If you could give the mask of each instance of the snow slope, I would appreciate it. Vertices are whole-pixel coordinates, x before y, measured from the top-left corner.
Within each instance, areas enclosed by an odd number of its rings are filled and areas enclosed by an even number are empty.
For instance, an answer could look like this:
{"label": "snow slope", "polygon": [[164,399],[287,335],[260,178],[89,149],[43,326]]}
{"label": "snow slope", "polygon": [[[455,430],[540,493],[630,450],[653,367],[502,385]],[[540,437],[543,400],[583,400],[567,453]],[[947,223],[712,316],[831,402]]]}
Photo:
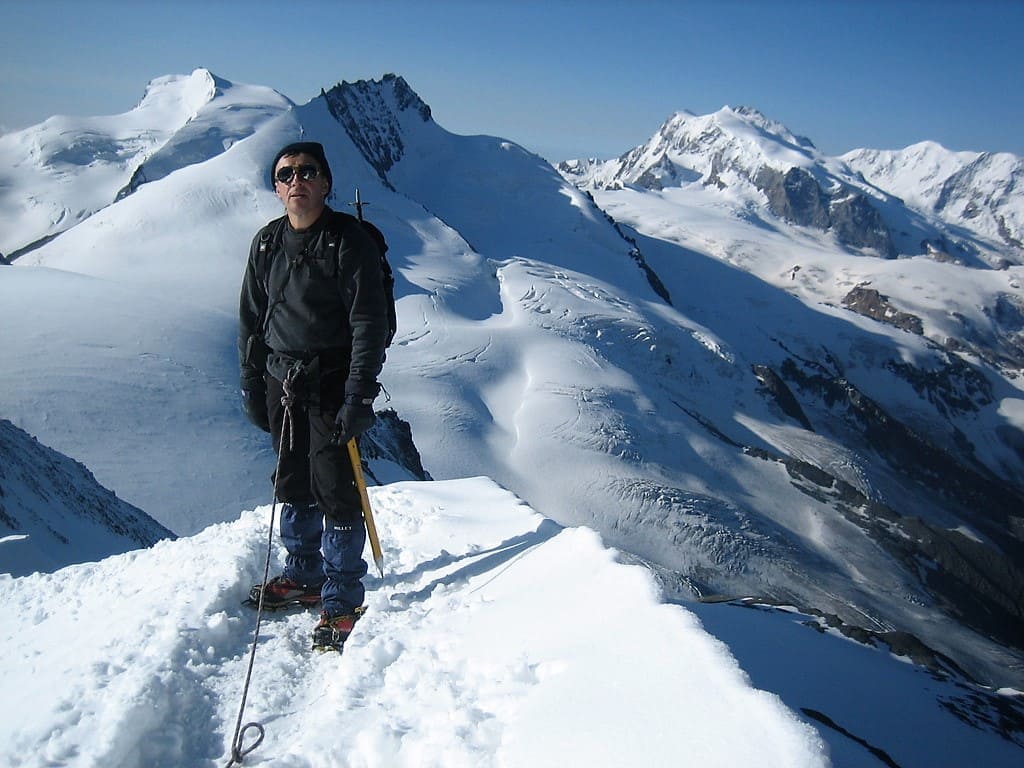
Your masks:
{"label": "snow slope", "polygon": [[[705,633],[690,612],[661,602],[648,572],[622,564],[586,529],[561,529],[485,478],[431,483],[400,483],[370,490],[383,538],[386,576],[369,579],[368,610],[341,656],[312,654],[307,646],[314,617],[306,612],[270,616],[263,625],[245,718],[266,724],[266,740],[244,764],[286,766],[533,766],[586,765],[819,766],[827,763],[821,739],[773,696],[752,688],[723,645]],[[270,508],[264,507],[180,540],[43,575],[0,579],[1,645],[7,671],[4,690],[21,694],[0,696],[0,762],[13,766],[211,766],[227,762],[244,677],[255,614],[239,604],[260,573]],[[274,546],[275,566],[282,564],[282,551]]]}
{"label": "snow slope", "polygon": [[[935,564],[916,560],[908,567],[775,456],[795,457],[864,493],[980,543],[984,531],[917,490],[854,438],[803,429],[766,397],[752,366],[781,363],[789,353],[825,366],[830,348],[849,363],[849,380],[941,443],[957,449],[955,427],[972,440],[980,462],[1019,479],[1020,462],[1006,436],[1024,425],[1019,385],[993,375],[994,401],[973,414],[943,415],[887,366],[898,360],[941,372],[943,357],[919,337],[890,329],[820,301],[863,279],[865,264],[880,263],[935,310],[926,320],[937,333],[960,312],[986,317],[974,302],[1002,279],[1008,292],[1019,273],[971,271],[954,292],[944,264],[858,260],[821,235],[774,223],[738,201],[682,189],[632,200],[624,189],[594,204],[535,157],[498,138],[452,136],[401,98],[393,79],[376,89],[370,134],[353,140],[324,98],[282,111],[271,102],[257,130],[220,153],[152,181],[0,270],[0,324],[6,331],[0,415],[88,466],[102,482],[179,534],[203,537],[211,523],[238,527],[238,511],[267,503],[271,449],[238,411],[234,341],[238,287],[250,237],[281,209],[268,184],[266,166],[278,147],[301,136],[326,141],[340,209],[357,186],[387,238],[399,277],[399,334],[382,377],[395,409],[410,423],[427,471],[439,479],[488,476],[558,524],[596,528],[606,542],[676,574],[665,593],[779,596],[855,618],[875,631],[908,628],[995,680],[1020,679],[1019,655],[950,616],[922,581]],[[837,721],[856,734],[871,720],[872,695],[862,691]],[[251,549],[224,565],[228,585],[242,594],[254,576]],[[238,667],[239,632],[227,610],[238,601],[210,591],[235,650],[223,660]],[[638,262],[636,245],[668,286],[669,306]],[[973,730],[999,765],[1006,748],[998,734]],[[893,751],[913,749],[914,735],[889,733],[877,741]],[[223,723],[206,740],[203,755],[221,754],[225,739]],[[214,659],[196,677],[217,677],[222,646],[213,641]],[[130,728],[112,727],[109,742],[134,738]],[[59,753],[90,737],[82,730],[57,747]],[[290,652],[298,655],[308,623],[303,618]],[[206,637],[209,633],[196,614],[186,621]],[[183,684],[157,671],[158,687]],[[616,227],[605,210],[643,234]],[[681,209],[673,194],[692,195]],[[912,538],[894,524],[893,538]],[[145,695],[166,708],[159,691]],[[947,720],[929,727],[951,733]],[[369,158],[359,146],[381,150]]]}
{"label": "snow slope", "polygon": [[173,534],[140,510],[123,501],[97,483],[86,467],[48,449],[6,420],[0,419],[0,572],[19,577],[39,570],[52,571],[71,563],[87,562],[152,544]]}

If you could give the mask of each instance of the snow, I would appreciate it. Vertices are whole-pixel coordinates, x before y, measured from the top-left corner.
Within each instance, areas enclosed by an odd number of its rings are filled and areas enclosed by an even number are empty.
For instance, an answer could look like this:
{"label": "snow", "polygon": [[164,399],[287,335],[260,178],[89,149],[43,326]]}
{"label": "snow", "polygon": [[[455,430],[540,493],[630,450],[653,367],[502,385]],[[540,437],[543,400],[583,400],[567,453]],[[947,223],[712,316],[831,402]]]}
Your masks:
{"label": "snow", "polygon": [[[624,564],[590,530],[560,528],[484,477],[431,483],[398,483],[371,490],[371,502],[383,536],[386,576],[368,578],[368,609],[341,656],[309,652],[313,613],[272,614],[264,621],[244,720],[264,723],[267,739],[244,764],[286,766],[449,766],[666,765],[683,759],[707,766],[825,766],[824,742],[774,696],[753,689],[725,646],[707,634],[689,611],[662,602],[647,570]],[[222,764],[229,753],[256,614],[239,604],[259,576],[271,507],[262,507],[193,535],[101,561],[15,579],[0,576],[6,691],[21,694],[0,696],[0,760],[11,767],[52,765],[199,766]],[[274,545],[275,568],[283,565],[283,552]]]}
{"label": "snow", "polygon": [[[357,186],[389,241],[398,279],[399,331],[382,377],[437,483],[393,482],[370,490],[385,548],[386,576],[367,578],[369,610],[342,657],[309,654],[310,614],[273,615],[265,624],[246,718],[266,723],[268,738],[246,763],[301,766],[330,765],[825,765],[825,739],[837,766],[864,766],[863,749],[800,711],[808,706],[915,765],[920,744],[880,702],[915,697],[921,731],[960,740],[990,765],[1012,765],[1020,747],[962,723],[884,653],[806,629],[799,621],[728,605],[685,607],[664,602],[679,590],[650,578],[660,562],[726,579],[736,594],[754,594],[760,584],[858,606],[868,619],[903,621],[1000,669],[1005,656],[940,614],[863,532],[798,491],[784,468],[725,448],[693,414],[737,441],[812,459],[860,489],[884,493],[890,488],[871,461],[823,436],[796,430],[763,402],[748,371],[782,340],[810,358],[818,346],[848,352],[851,381],[916,413],[918,396],[869,364],[893,354],[924,363],[935,358],[926,342],[835,308],[850,287],[868,280],[885,292],[913,284],[929,333],[940,334],[952,311],[981,320],[986,298],[1021,281],[1021,270],[967,273],[922,260],[883,262],[838,251],[825,236],[769,224],[740,196],[711,196],[686,187],[645,195],[629,189],[596,194],[600,209],[538,158],[499,138],[454,136],[413,116],[401,127],[404,153],[383,184],[319,99],[298,108],[268,89],[229,84],[201,71],[156,81],[139,109],[101,124],[63,118],[0,139],[0,178],[18,181],[0,198],[6,250],[64,231],[0,271],[0,326],[4,333],[0,415],[89,467],[98,480],[181,536],[178,540],[45,574],[0,578],[0,644],[10,676],[0,696],[0,763],[15,765],[213,765],[225,762],[237,711],[254,617],[238,604],[262,574],[273,452],[238,410],[235,340],[237,296],[248,243],[281,208],[267,184],[266,165],[278,147],[299,137],[326,138],[340,209]],[[20,165],[36,143],[97,132],[103,145],[146,137],[121,158],[34,181]],[[1000,381],[998,404],[964,429],[974,435],[1024,421],[1020,385]],[[602,211],[636,229],[643,254],[668,283],[672,306],[657,297]],[[166,173],[113,204],[138,162],[151,156]],[[978,461],[1017,466],[994,439],[979,445]],[[870,655],[870,674],[848,663],[839,646]],[[844,699],[845,669],[859,669],[861,687]]]}
{"label": "snow", "polygon": [[[1007,740],[991,740],[959,718],[945,719],[950,710],[970,711],[971,689],[939,679],[905,659],[854,642],[835,633],[816,635],[805,630],[812,617],[751,604],[740,610],[735,605],[707,604],[693,609],[707,631],[726,642],[755,685],[778,692],[785,702],[798,711],[812,710],[826,713],[837,726],[853,731],[857,739],[829,739],[832,765],[861,766],[885,765],[941,767],[1015,765],[1020,761],[1021,747]],[[1010,702],[1020,693],[1007,689],[996,693]],[[870,748],[883,751],[893,762],[884,764]]]}
{"label": "snow", "polygon": [[[229,84],[200,68],[188,76],[165,76],[152,81],[139,105],[125,114],[90,118],[53,117],[37,127],[0,136],[0,204],[5,212],[5,226],[0,235],[0,252],[7,255],[36,241],[66,231],[113,203],[120,190],[128,184],[137,168],[144,166],[147,180],[156,181],[182,165],[211,158],[292,107],[289,100],[266,87]],[[31,195],[20,195],[19,178],[32,174]]]}
{"label": "snow", "polygon": [[872,183],[884,188],[924,211],[933,211],[964,227],[984,234],[998,242],[1015,243],[1016,248],[1007,248],[1002,255],[1012,263],[1020,263],[1021,234],[1024,223],[1024,203],[1016,192],[1022,187],[1020,181],[1024,173],[1024,159],[1008,153],[953,152],[934,142],[922,142],[898,151],[856,150],[843,156],[841,160]]}

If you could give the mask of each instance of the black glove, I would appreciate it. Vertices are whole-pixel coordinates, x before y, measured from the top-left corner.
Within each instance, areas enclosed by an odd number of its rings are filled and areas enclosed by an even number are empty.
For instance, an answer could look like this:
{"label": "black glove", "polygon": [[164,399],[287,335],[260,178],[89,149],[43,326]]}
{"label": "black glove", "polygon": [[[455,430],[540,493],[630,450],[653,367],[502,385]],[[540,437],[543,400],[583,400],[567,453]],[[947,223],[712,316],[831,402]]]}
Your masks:
{"label": "black glove", "polygon": [[265,393],[256,390],[246,389],[241,389],[242,405],[244,413],[251,423],[264,431],[269,433],[271,431]]}
{"label": "black glove", "polygon": [[343,445],[367,431],[375,423],[376,419],[372,404],[374,399],[355,395],[348,395],[336,417],[335,422],[337,428],[334,439],[337,444]]}

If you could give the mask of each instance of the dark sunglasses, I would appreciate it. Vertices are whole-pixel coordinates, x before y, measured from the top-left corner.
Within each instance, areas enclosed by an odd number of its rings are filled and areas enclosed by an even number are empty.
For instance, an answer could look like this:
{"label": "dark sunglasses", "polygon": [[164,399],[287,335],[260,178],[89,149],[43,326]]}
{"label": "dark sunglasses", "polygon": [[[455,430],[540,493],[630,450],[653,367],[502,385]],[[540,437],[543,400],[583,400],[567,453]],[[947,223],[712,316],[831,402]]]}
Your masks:
{"label": "dark sunglasses", "polygon": [[299,166],[283,166],[276,171],[275,178],[278,182],[286,185],[291,183],[296,174],[304,181],[311,181],[317,178],[320,174],[320,170],[317,166],[310,164],[304,164]]}

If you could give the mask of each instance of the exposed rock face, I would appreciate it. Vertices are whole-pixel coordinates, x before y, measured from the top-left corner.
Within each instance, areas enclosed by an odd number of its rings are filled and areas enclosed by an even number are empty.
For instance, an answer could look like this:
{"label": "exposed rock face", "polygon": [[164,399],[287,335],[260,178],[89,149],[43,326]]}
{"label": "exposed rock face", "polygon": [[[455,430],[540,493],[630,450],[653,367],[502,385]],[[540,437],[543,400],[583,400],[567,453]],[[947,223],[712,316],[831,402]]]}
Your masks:
{"label": "exposed rock face", "polygon": [[775,215],[799,225],[832,231],[840,243],[857,248],[870,248],[887,258],[896,258],[897,251],[882,217],[864,194],[850,188],[842,187],[831,193],[825,192],[809,172],[801,168],[793,167],[783,173],[766,166],[760,169],[754,178],[754,183],[767,197],[769,208]]}
{"label": "exposed rock face", "polygon": [[829,199],[810,174],[799,168],[791,168],[783,173],[768,167],[762,167],[755,177],[754,182],[766,195],[770,209],[778,216],[799,225],[825,229],[830,226]]}
{"label": "exposed rock face", "polygon": [[134,193],[140,186],[148,181],[146,177],[145,169],[145,165],[139,165],[133,172],[128,184],[121,188],[117,193],[115,197],[115,201],[119,201]]}
{"label": "exposed rock face", "polygon": [[923,325],[921,319],[913,314],[901,312],[892,306],[888,296],[881,295],[877,290],[858,286],[851,290],[843,299],[843,306],[858,313],[917,335],[923,335]]}
{"label": "exposed rock face", "polygon": [[321,94],[330,112],[343,127],[385,184],[390,188],[387,173],[402,157],[405,150],[402,138],[403,130],[401,123],[403,113],[412,113],[425,123],[431,120],[431,110],[401,77],[389,73],[379,81],[341,82],[332,89]]}
{"label": "exposed rock face", "polygon": [[594,211],[601,213],[621,238],[629,244],[629,255],[641,270],[654,291],[659,296],[668,304],[672,305],[671,297],[666,287],[657,274],[648,264],[635,239],[625,233],[620,225],[609,215],[599,207],[590,192],[584,192],[594,207]]}
{"label": "exposed rock face", "polygon": [[[392,408],[376,412],[377,420],[373,427],[361,437],[359,443],[361,456],[364,460],[389,461],[403,469],[414,479],[427,481],[433,478],[424,470],[419,452],[414,442],[410,425],[399,417]],[[377,480],[368,467],[367,474]]]}
{"label": "exposed rock face", "polygon": [[753,370],[758,379],[762,384],[769,398],[775,402],[783,412],[801,424],[805,429],[813,431],[813,426],[801,407],[798,401],[783,379],[768,366],[764,365],[754,365]]}

